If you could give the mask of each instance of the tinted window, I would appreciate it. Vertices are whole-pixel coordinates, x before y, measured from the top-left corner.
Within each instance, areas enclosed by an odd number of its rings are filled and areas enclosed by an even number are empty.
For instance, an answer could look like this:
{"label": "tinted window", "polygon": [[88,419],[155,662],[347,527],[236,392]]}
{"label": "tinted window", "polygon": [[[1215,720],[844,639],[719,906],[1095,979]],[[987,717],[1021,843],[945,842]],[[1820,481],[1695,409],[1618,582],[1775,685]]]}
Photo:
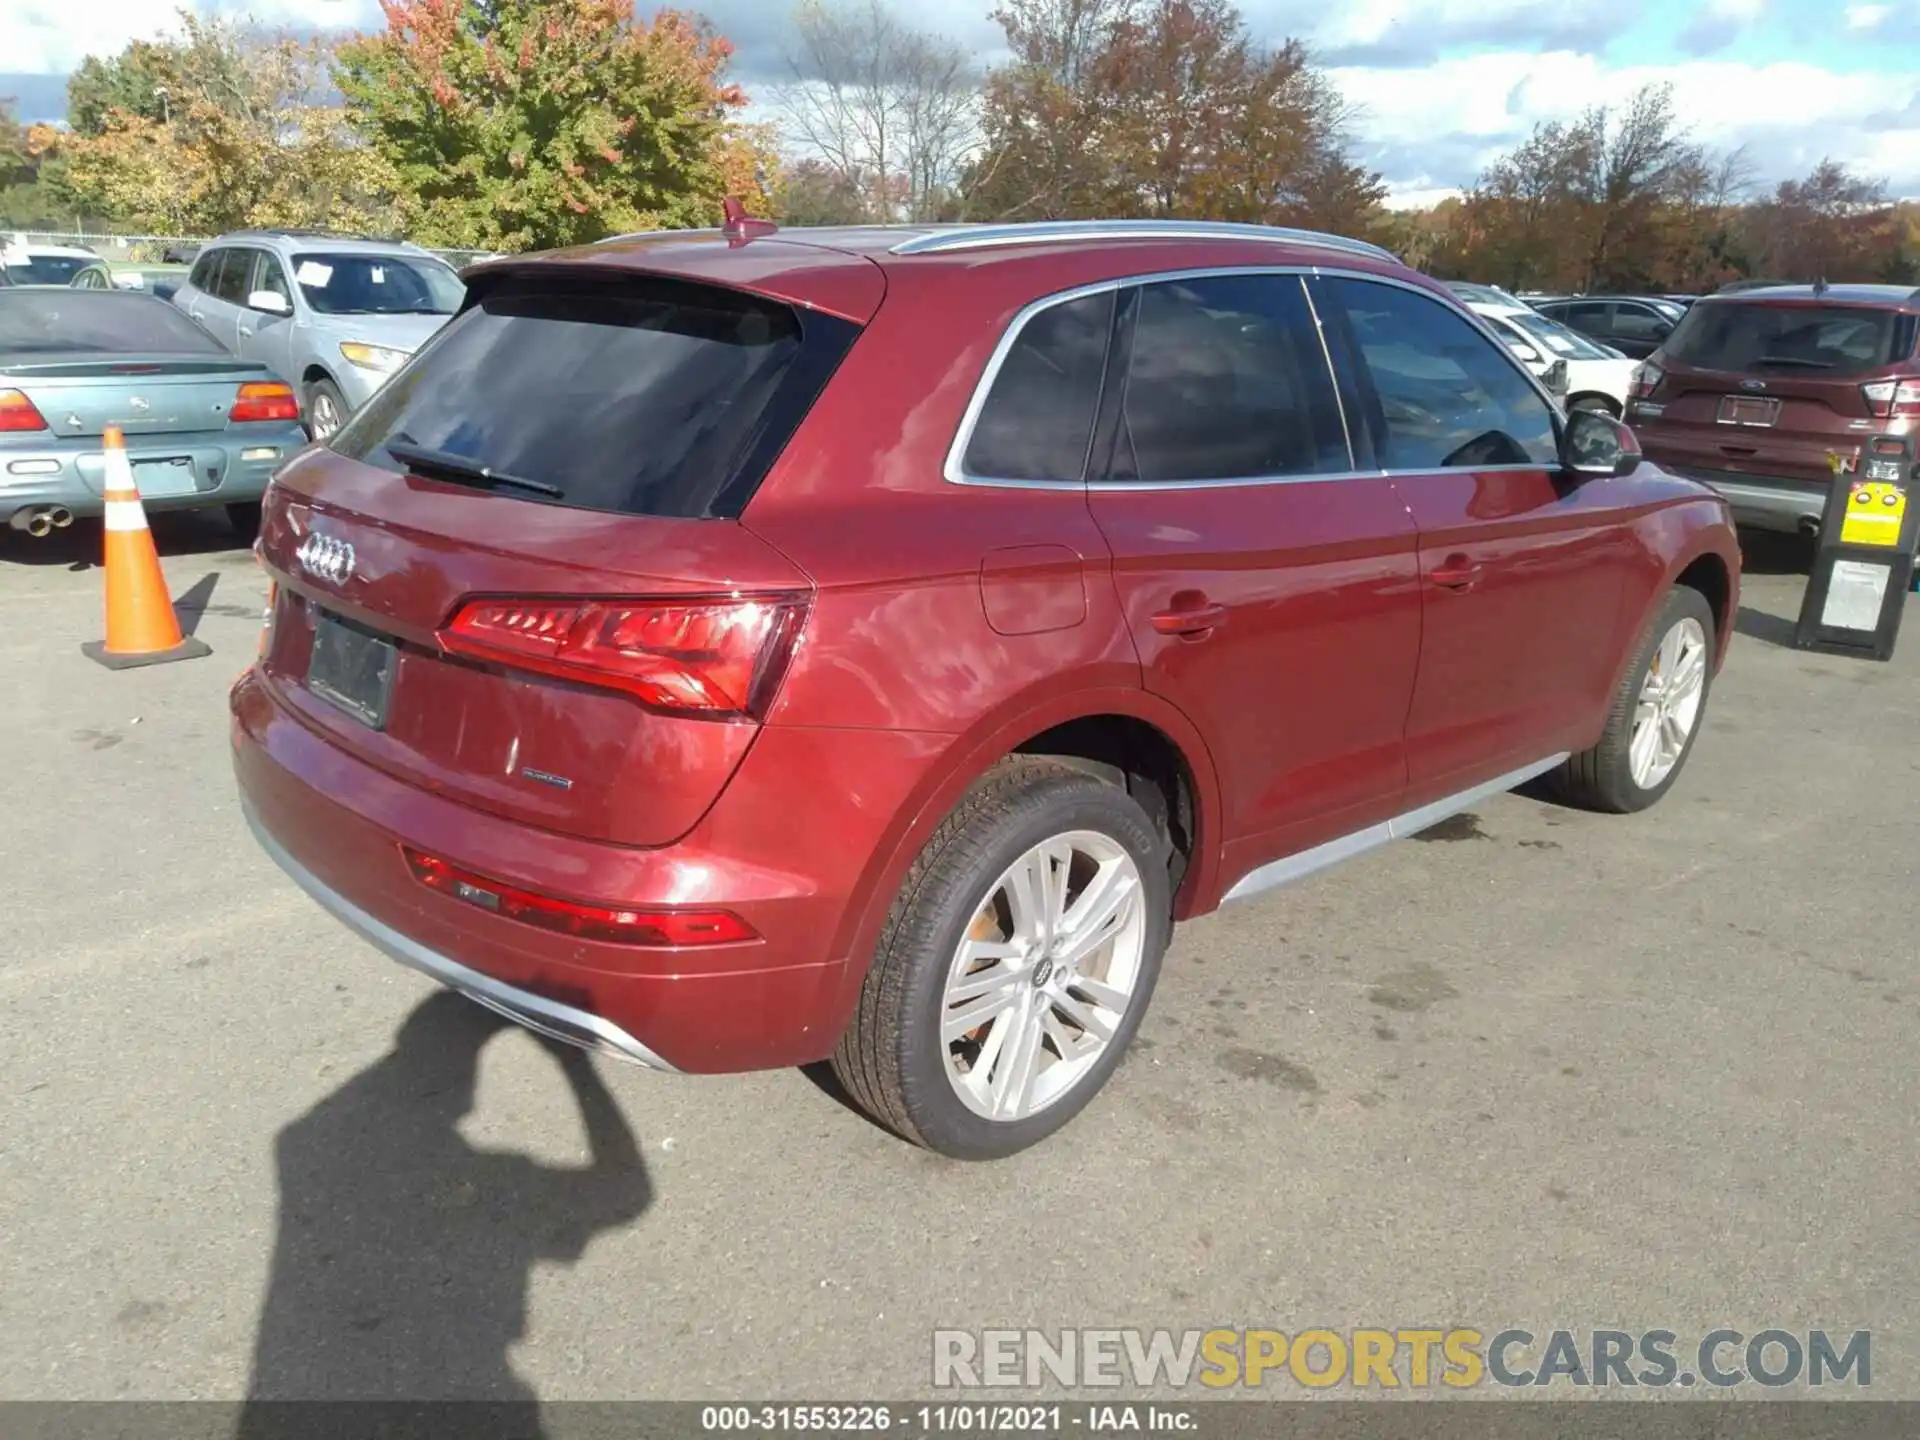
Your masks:
{"label": "tinted window", "polygon": [[[848,323],[728,290],[678,281],[633,276],[614,285],[539,279],[501,281],[445,327],[333,437],[333,449],[394,472],[408,468],[385,448],[389,441],[434,450],[560,491],[552,502],[585,509],[680,517],[738,513],[858,332]],[[542,499],[526,490],[501,489],[515,499]]]}
{"label": "tinted window", "polygon": [[1658,340],[1673,326],[1671,318],[1650,307],[1623,304],[1615,307],[1613,333],[1619,337],[1638,340]]}
{"label": "tinted window", "polygon": [[1554,464],[1558,449],[1552,409],[1520,369],[1464,318],[1436,299],[1396,286],[1335,278],[1325,284],[1342,302],[1377,395],[1378,411],[1373,417],[1387,468],[1417,470],[1502,464]]}
{"label": "tinted window", "polygon": [[177,353],[220,355],[225,353],[215,340],[171,306],[147,296],[111,291],[16,288],[0,294],[0,353]]}
{"label": "tinted window", "polygon": [[977,420],[962,463],[966,474],[987,478],[1078,482],[1083,478],[1105,362],[1114,296],[1110,291],[1059,304],[1038,313],[1027,322],[1003,362]]}
{"label": "tinted window", "polygon": [[188,282],[195,288],[205,292],[211,292],[213,275],[219,263],[220,251],[216,250],[204,253],[196,259],[189,273]]}
{"label": "tinted window", "polygon": [[93,262],[85,258],[40,254],[11,260],[5,263],[10,277],[19,286],[68,286],[82,269]]}
{"label": "tinted window", "polygon": [[1896,311],[1849,306],[1713,301],[1695,305],[1664,347],[1667,356],[1682,363],[1715,370],[1846,375],[1882,368],[1912,355],[1915,345],[1915,316]]}
{"label": "tinted window", "polygon": [[406,313],[454,314],[464,297],[464,286],[451,268],[436,260],[389,255],[305,253],[293,256],[293,275],[310,307],[320,314]]}
{"label": "tinted window", "polygon": [[244,304],[248,290],[253,254],[249,249],[231,248],[221,252],[219,267],[215,273],[210,293],[219,299],[238,305]]}
{"label": "tinted window", "polygon": [[1147,483],[1329,473],[1353,469],[1336,395],[1300,280],[1292,276],[1202,277],[1147,286],[1141,290],[1112,479]]}
{"label": "tinted window", "polygon": [[1558,316],[1567,324],[1586,331],[1607,332],[1609,328],[1611,307],[1603,303],[1584,303],[1567,306]]}

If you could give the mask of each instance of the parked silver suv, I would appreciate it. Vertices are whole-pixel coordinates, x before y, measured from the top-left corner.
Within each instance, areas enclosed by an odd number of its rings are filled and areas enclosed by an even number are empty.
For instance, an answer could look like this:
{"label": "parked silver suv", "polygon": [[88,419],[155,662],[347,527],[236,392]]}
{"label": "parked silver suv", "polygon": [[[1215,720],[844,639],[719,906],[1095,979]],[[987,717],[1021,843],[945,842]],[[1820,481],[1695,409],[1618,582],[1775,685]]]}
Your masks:
{"label": "parked silver suv", "polygon": [[465,288],[453,269],[421,247],[402,242],[368,241],[314,231],[239,231],[219,237],[200,252],[187,279],[175,293],[172,301],[239,357],[263,362],[296,389],[309,432],[324,440],[460,307]]}

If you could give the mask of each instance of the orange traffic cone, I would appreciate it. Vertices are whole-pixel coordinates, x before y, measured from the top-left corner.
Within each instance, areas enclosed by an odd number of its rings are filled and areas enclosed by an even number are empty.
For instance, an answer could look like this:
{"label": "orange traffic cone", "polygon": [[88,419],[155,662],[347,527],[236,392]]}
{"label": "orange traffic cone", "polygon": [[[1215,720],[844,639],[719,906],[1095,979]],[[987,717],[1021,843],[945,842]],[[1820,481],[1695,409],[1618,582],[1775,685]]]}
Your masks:
{"label": "orange traffic cone", "polygon": [[105,462],[104,554],[106,640],[82,644],[83,653],[110,669],[122,669],[210,655],[210,646],[196,638],[183,636],[167,587],[118,426],[104,428]]}

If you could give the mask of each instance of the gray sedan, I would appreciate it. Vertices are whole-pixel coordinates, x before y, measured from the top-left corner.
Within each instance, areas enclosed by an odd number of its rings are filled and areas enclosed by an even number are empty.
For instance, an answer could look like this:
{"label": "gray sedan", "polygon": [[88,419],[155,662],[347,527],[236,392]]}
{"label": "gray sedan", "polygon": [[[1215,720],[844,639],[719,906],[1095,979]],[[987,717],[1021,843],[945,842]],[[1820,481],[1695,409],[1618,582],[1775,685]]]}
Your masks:
{"label": "gray sedan", "polygon": [[143,501],[150,511],[224,506],[236,529],[248,534],[258,523],[259,501],[275,469],[307,443],[293,392],[264,365],[231,357],[214,339],[162,300],[123,291],[21,288],[0,290],[0,521],[35,536],[104,510],[104,428],[120,427]]}

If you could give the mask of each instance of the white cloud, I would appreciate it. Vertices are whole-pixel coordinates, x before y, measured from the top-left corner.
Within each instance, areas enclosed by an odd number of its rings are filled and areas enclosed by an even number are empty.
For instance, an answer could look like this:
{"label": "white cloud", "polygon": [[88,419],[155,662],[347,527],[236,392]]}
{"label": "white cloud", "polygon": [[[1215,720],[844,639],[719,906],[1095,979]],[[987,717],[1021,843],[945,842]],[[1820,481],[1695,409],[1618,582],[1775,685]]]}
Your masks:
{"label": "white cloud", "polygon": [[1892,13],[1892,6],[1884,3],[1855,3],[1847,6],[1844,13],[1845,26],[1850,31],[1872,31],[1884,23]]}
{"label": "white cloud", "polygon": [[[0,69],[22,73],[67,73],[87,55],[115,55],[132,39],[151,39],[175,28],[175,7],[160,0],[0,0]],[[269,26],[333,27],[364,23],[378,11],[368,0],[249,0],[244,6],[202,3],[192,8],[247,15]]]}
{"label": "white cloud", "polygon": [[1572,119],[1590,105],[1618,105],[1643,83],[1670,82],[1677,109],[1698,140],[1723,151],[1744,143],[1767,183],[1806,172],[1825,155],[1891,180],[1895,193],[1920,193],[1920,108],[1913,74],[1838,73],[1800,61],[1763,65],[1706,58],[1658,67],[1610,67],[1594,56],[1562,51],[1544,54],[1508,53],[1449,58],[1417,70],[1347,67],[1332,72],[1337,85],[1363,110],[1354,130],[1359,147],[1402,193],[1459,187],[1541,121]]}

